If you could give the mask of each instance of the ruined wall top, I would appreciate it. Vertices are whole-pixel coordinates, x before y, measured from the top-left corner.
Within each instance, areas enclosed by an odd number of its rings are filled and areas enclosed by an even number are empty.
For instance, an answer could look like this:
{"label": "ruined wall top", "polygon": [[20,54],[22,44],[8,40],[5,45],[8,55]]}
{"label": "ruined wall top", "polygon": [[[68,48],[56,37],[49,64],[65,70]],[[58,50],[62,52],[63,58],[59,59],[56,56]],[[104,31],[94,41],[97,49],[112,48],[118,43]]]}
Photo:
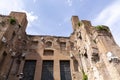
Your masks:
{"label": "ruined wall top", "polygon": [[14,18],[17,19],[17,20],[20,26],[21,25],[25,31],[28,21],[27,22],[27,18],[26,13],[22,12],[16,12],[12,11],[9,15]]}

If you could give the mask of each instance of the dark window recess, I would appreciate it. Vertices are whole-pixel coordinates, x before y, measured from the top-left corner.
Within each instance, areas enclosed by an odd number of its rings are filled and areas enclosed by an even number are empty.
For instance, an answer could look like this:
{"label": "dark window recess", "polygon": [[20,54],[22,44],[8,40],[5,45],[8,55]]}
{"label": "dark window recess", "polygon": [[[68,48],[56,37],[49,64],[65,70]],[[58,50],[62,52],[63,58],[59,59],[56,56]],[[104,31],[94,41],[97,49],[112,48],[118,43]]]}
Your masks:
{"label": "dark window recess", "polygon": [[82,40],[82,36],[80,34],[79,38]]}
{"label": "dark window recess", "polygon": [[48,41],[49,42],[46,42],[45,46],[46,48],[50,48],[52,46],[52,42]]}
{"label": "dark window recess", "polygon": [[23,72],[23,76],[24,76],[22,80],[34,80],[35,69],[36,65],[36,60],[26,60],[24,65]]}
{"label": "dark window recess", "polygon": [[63,50],[65,50],[66,46],[66,42],[60,42],[60,48]]}
{"label": "dark window recess", "polygon": [[78,71],[78,62],[75,58],[75,60],[73,60],[74,68],[75,71]]}
{"label": "dark window recess", "polygon": [[54,51],[52,50],[44,50],[44,51],[43,55],[50,56],[50,55],[54,55]]}
{"label": "dark window recess", "polygon": [[54,80],[53,73],[53,61],[51,60],[44,60],[42,66],[42,71],[41,80]]}
{"label": "dark window recess", "polygon": [[72,80],[71,77],[70,65],[70,61],[60,61],[60,72],[61,80]]}
{"label": "dark window recess", "polygon": [[16,34],[15,35],[15,30],[12,35],[11,40],[13,40]]}
{"label": "dark window recess", "polygon": [[37,40],[33,40],[32,42],[36,47],[38,45],[38,41]]}
{"label": "dark window recess", "polygon": [[86,47],[85,50],[84,56],[87,58],[88,58],[87,51]]}
{"label": "dark window recess", "polygon": [[0,60],[0,72],[1,70],[1,69],[3,66],[5,62],[7,54],[5,51],[2,55],[2,58]]}
{"label": "dark window recess", "polygon": [[100,58],[98,53],[92,53],[92,57],[91,58],[93,62],[97,62],[101,59]]}
{"label": "dark window recess", "polygon": [[21,27],[20,23],[19,25],[18,25],[20,29]]}
{"label": "dark window recess", "polygon": [[87,53],[84,54],[85,58],[89,58],[88,57]]}
{"label": "dark window recess", "polygon": [[82,39],[81,32],[78,32],[77,35],[79,39]]}
{"label": "dark window recess", "polygon": [[84,47],[85,53],[82,55],[86,58],[88,58],[87,51],[86,47],[85,49]]}

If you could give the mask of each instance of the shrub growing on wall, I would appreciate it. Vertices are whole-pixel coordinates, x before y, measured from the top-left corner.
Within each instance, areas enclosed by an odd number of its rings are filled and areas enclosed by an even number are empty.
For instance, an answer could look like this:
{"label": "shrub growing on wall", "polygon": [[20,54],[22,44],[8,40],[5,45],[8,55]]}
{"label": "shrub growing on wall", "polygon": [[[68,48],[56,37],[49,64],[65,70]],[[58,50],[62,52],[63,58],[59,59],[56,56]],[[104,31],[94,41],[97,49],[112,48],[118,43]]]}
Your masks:
{"label": "shrub growing on wall", "polygon": [[82,22],[80,20],[78,23],[79,28],[82,24]]}
{"label": "shrub growing on wall", "polygon": [[16,21],[15,18],[10,18],[10,24],[14,25],[15,23],[16,25]]}
{"label": "shrub growing on wall", "polygon": [[97,31],[98,30],[101,31],[101,30],[108,31],[110,30],[105,26],[103,25],[99,25],[95,27]]}
{"label": "shrub growing on wall", "polygon": [[83,79],[81,80],[88,80],[88,77],[85,73],[83,69],[82,68]]}

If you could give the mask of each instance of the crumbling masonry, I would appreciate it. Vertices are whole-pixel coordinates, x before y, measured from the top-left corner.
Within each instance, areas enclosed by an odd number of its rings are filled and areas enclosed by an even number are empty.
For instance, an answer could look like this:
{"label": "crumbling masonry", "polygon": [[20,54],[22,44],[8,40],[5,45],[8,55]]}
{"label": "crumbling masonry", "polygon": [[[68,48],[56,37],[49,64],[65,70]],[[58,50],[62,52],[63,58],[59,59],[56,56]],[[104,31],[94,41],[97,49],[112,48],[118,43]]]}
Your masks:
{"label": "crumbling masonry", "polygon": [[43,35],[37,36],[39,35],[27,35],[25,31],[27,24],[26,14],[21,12],[11,12],[8,16],[4,15],[0,15],[0,80],[120,80],[120,47],[116,44],[110,31],[108,27],[103,25],[96,26],[96,27],[91,25],[90,21],[85,20],[81,20],[76,16],[72,16],[71,20],[72,22],[73,31],[69,37],[53,36]]}

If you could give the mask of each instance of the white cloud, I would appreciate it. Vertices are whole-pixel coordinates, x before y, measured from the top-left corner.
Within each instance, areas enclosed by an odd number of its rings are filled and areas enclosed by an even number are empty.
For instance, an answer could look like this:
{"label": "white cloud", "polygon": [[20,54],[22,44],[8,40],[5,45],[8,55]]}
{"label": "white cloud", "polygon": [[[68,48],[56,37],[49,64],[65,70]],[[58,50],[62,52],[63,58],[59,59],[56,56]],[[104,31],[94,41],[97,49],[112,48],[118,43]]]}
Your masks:
{"label": "white cloud", "polygon": [[[14,11],[25,12],[27,14],[28,24],[29,27],[31,24],[32,23],[37,19],[39,18],[35,15],[34,14],[33,12],[27,12],[25,9],[25,7],[24,0],[0,0],[0,13],[3,14],[8,15],[8,13],[12,12],[10,11]],[[6,4],[6,2],[7,2],[7,3]]]}
{"label": "white cloud", "polygon": [[[14,10],[15,12],[15,10],[18,11],[19,11],[24,8],[24,5],[22,0],[16,0],[18,1],[14,0],[0,0],[0,13],[4,14],[8,14],[9,12]],[[7,3],[6,4],[6,2],[7,2]]]}
{"label": "white cloud", "polygon": [[119,33],[120,27],[120,0],[118,0],[108,6],[103,10],[99,13],[101,14],[97,14],[99,15],[95,18],[97,19],[94,19],[93,24],[98,25],[99,24],[103,24],[109,26],[115,39],[119,45],[120,47],[120,31]]}
{"label": "white cloud", "polygon": [[32,12],[26,12],[28,21],[29,22],[28,25],[29,26],[36,20],[38,19],[38,16],[34,15],[34,13]]}
{"label": "white cloud", "polygon": [[32,13],[34,12],[29,12],[31,13],[27,13],[28,19],[31,23],[32,22],[37,19],[39,18]]}
{"label": "white cloud", "polygon": [[73,1],[71,0],[66,0],[66,3],[69,5],[67,6],[72,6]]}
{"label": "white cloud", "polygon": [[104,9],[98,16],[95,20],[95,23],[102,22],[102,23],[112,25],[120,19],[119,16],[120,18],[120,4],[119,6],[120,2],[120,1],[118,1],[109,6]]}

